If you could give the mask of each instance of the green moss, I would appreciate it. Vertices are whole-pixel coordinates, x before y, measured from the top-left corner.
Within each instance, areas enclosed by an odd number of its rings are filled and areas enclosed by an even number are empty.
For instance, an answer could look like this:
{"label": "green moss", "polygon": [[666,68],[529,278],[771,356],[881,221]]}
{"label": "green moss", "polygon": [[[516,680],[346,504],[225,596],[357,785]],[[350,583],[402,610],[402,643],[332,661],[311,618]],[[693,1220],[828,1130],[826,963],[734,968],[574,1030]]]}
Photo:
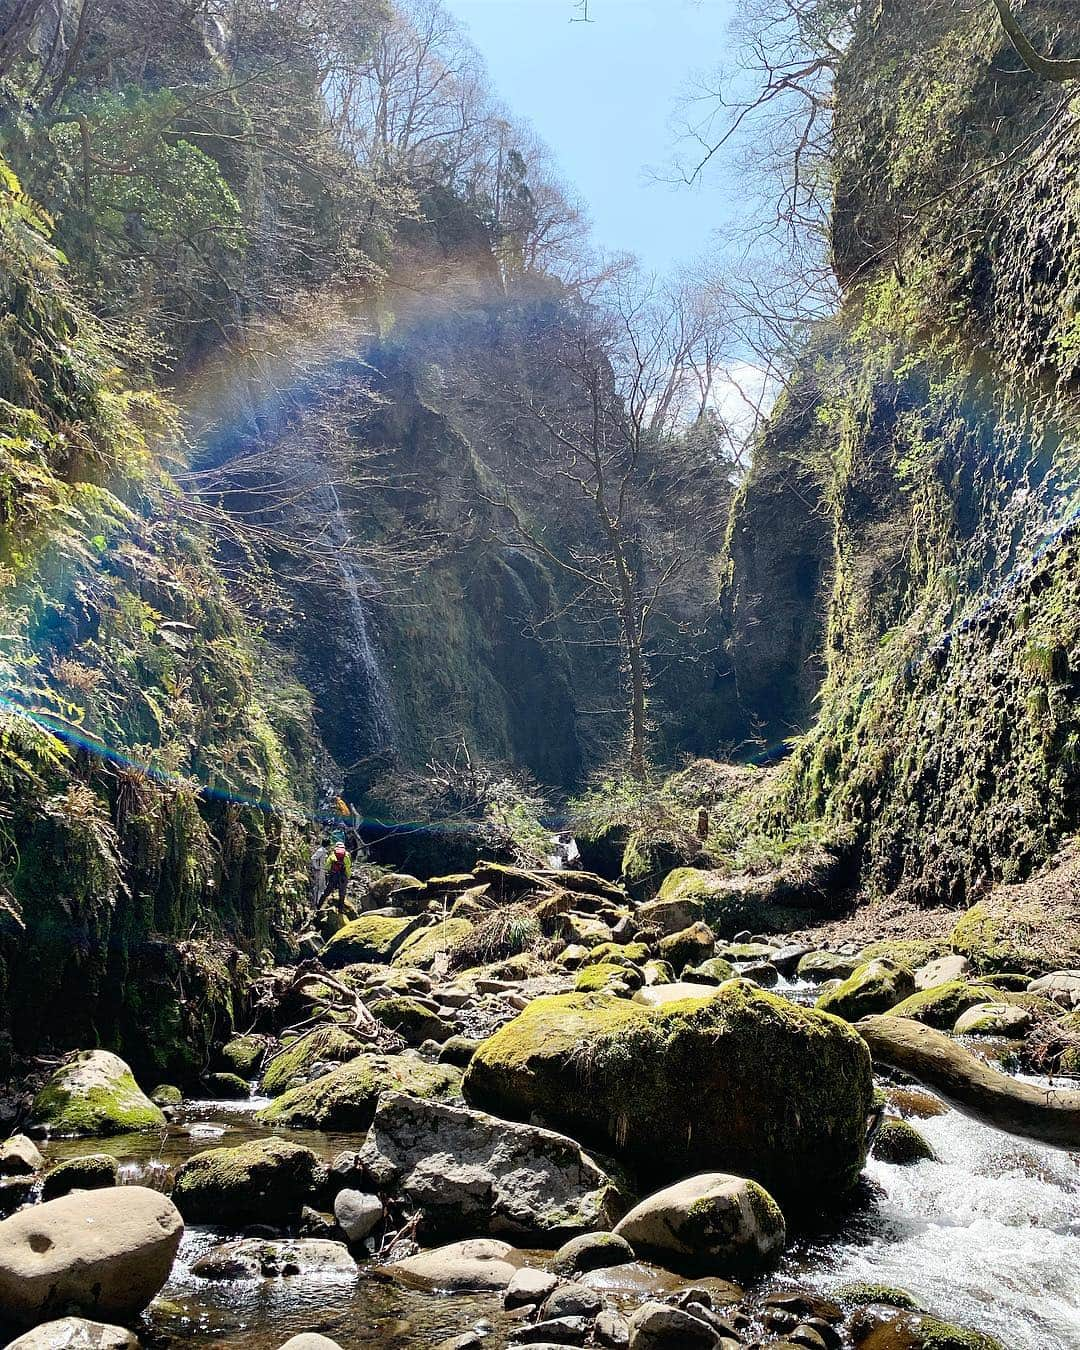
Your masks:
{"label": "green moss", "polygon": [[926,1160],[937,1160],[933,1149],[914,1126],[899,1118],[886,1118],[879,1126],[874,1138],[871,1151],[875,1157],[887,1163],[907,1165]]}
{"label": "green moss", "polygon": [[712,1168],[756,1179],[782,1203],[827,1205],[854,1186],[865,1156],[865,1126],[871,1103],[872,1084],[866,1045],[845,1023],[736,982],[712,998],[680,1000],[655,1009],[602,995],[578,994],[536,999],[523,1013],[480,1046],[467,1070],[464,1087],[470,1103],[513,1119],[538,1119],[622,1159],[649,1185]]}
{"label": "green moss", "polygon": [[117,1184],[120,1163],[116,1158],[107,1154],[92,1154],[64,1160],[48,1171],[43,1179],[41,1199],[47,1201],[65,1195],[75,1190],[86,1190],[112,1187]]}
{"label": "green moss", "polygon": [[394,966],[426,970],[430,969],[438,957],[448,953],[458,944],[466,940],[474,930],[474,925],[467,917],[452,917],[410,934],[401,943],[393,956]]}
{"label": "green moss", "polygon": [[596,992],[611,989],[633,990],[642,986],[644,976],[636,967],[604,962],[586,966],[579,971],[575,980],[575,989],[579,992]]}
{"label": "green moss", "polygon": [[234,1038],[225,1044],[221,1052],[221,1059],[229,1071],[245,1079],[254,1079],[266,1053],[266,1044],[262,1037],[247,1035]]}
{"label": "green moss", "polygon": [[588,965],[603,962],[624,965],[640,965],[649,958],[649,947],[643,942],[618,943],[608,942],[600,944],[589,951],[582,964]]}
{"label": "green moss", "polygon": [[297,1218],[301,1208],[310,1198],[319,1175],[318,1157],[309,1149],[287,1140],[274,1137],[247,1142],[235,1147],[214,1148],[195,1155],[185,1161],[178,1170],[173,1191],[173,1200],[187,1222],[219,1222],[226,1215],[232,1224],[288,1222]]}
{"label": "green moss", "polygon": [[180,1106],[184,1098],[179,1088],[169,1084],[162,1084],[155,1088],[151,1094],[151,1100],[160,1107]]}
{"label": "green moss", "polygon": [[682,974],[687,981],[718,985],[736,976],[735,968],[725,959],[718,957],[713,957],[697,965],[687,967]]}
{"label": "green moss", "polygon": [[819,1010],[840,1016],[849,1021],[857,1021],[862,1017],[886,1011],[906,998],[915,991],[914,976],[909,969],[885,957],[864,963],[836,988],[821,995],[815,1004]]}
{"label": "green moss", "polygon": [[206,1075],[203,1081],[205,1093],[208,1097],[235,1100],[247,1099],[250,1094],[249,1083],[236,1074],[220,1072]]}
{"label": "green moss", "polygon": [[914,1296],[902,1289],[887,1285],[868,1282],[853,1282],[839,1286],[831,1291],[832,1297],[843,1304],[851,1306],[865,1306],[875,1303],[881,1303],[901,1310],[919,1311],[920,1307]]}
{"label": "green moss", "polygon": [[673,983],[675,979],[675,973],[669,962],[656,959],[643,963],[642,972],[646,985],[663,985]]}
{"label": "green moss", "polygon": [[315,1065],[331,1062],[343,1062],[355,1058],[364,1048],[361,1041],[342,1027],[335,1025],[325,1025],[307,1032],[270,1059],[263,1074],[260,1086],[263,1093],[275,1097],[310,1078]]}
{"label": "green moss", "polygon": [[165,1118],[161,1110],[142,1093],[129,1069],[113,1056],[108,1056],[120,1069],[109,1072],[107,1081],[96,1081],[90,1086],[77,1085],[72,1076],[92,1052],[83,1052],[69,1065],[61,1067],[35,1097],[30,1110],[29,1132],[62,1136],[105,1136],[164,1127]]}
{"label": "green moss", "polygon": [[972,984],[964,981],[955,981],[913,994],[890,1009],[891,1015],[908,1017],[940,1030],[951,1031],[959,1016],[968,1009],[979,1004],[998,1001],[1001,997],[998,991],[987,985]]}
{"label": "green moss", "polygon": [[339,969],[350,964],[389,962],[401,944],[417,925],[417,919],[395,918],[370,914],[366,914],[350,922],[328,941],[321,954],[321,959],[328,969]]}
{"label": "green moss", "polygon": [[676,973],[682,970],[689,964],[697,964],[712,957],[715,947],[715,939],[710,929],[705,924],[698,922],[679,932],[663,938],[659,945],[660,958],[670,963]]}
{"label": "green moss", "polygon": [[916,939],[887,939],[870,943],[859,952],[858,959],[863,962],[884,958],[913,971],[949,953],[949,946],[947,942]]}
{"label": "green moss", "polygon": [[365,1130],[371,1124],[380,1094],[387,1090],[403,1091],[409,1095],[450,1101],[460,1092],[461,1072],[446,1064],[429,1064],[411,1056],[386,1056],[365,1054],[306,1084],[289,1090],[258,1113],[257,1119],[263,1124],[342,1131]]}
{"label": "green moss", "polygon": [[417,1046],[427,1040],[444,1041],[453,1034],[453,1027],[436,1013],[415,999],[402,996],[374,1000],[369,1006],[371,1012],[392,1030],[398,1032],[409,1045]]}

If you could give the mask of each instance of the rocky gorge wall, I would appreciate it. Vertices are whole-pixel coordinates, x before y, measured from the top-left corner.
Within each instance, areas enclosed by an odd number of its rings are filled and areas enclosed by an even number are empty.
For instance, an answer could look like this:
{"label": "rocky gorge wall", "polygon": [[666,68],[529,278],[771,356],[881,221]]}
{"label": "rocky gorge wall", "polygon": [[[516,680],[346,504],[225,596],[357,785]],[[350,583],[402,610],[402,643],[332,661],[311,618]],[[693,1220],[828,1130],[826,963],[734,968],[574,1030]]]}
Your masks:
{"label": "rocky gorge wall", "polygon": [[[876,892],[899,890],[919,902],[971,900],[989,881],[1024,878],[1080,823],[1080,721],[1075,704],[1080,667],[1080,545],[1076,529],[1078,298],[1077,100],[1072,86],[1047,83],[1024,69],[999,29],[990,5],[882,4],[865,10],[837,72],[832,253],[845,298],[837,319],[820,330],[762,442],[732,523],[732,578],[726,595],[743,725],[780,730],[807,726],[770,799],[775,829],[809,821],[857,830],[865,886]],[[1080,23],[1072,6],[1048,4],[1021,13],[1042,50],[1080,49]]]}

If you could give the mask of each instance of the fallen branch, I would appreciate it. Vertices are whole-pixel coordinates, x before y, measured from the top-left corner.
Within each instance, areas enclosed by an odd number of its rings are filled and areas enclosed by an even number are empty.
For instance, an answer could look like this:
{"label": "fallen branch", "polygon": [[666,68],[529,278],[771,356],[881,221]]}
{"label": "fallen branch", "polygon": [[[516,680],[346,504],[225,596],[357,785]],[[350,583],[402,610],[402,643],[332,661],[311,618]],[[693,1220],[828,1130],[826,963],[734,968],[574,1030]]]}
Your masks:
{"label": "fallen branch", "polygon": [[1080,79],[1080,59],[1060,59],[1048,58],[1039,53],[1022,29],[1012,9],[1010,0],[992,0],[999,16],[1001,26],[1026,67],[1035,74],[1049,81],[1062,83]]}
{"label": "fallen branch", "polygon": [[886,1015],[863,1018],[855,1027],[868,1045],[875,1062],[909,1073],[961,1111],[1009,1133],[1027,1137],[1052,1146],[1072,1150],[1080,1148],[1080,1090],[1044,1088],[1022,1083],[993,1068],[947,1035],[911,1019]]}

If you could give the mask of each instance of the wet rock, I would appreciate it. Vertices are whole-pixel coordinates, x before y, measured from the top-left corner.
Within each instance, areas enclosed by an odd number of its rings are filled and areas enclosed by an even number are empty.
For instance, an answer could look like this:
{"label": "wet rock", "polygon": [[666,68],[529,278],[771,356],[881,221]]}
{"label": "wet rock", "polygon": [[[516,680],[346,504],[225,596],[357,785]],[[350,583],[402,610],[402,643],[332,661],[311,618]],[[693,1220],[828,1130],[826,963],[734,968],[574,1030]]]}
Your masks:
{"label": "wet rock", "polygon": [[161,1084],[154,1088],[150,1095],[153,1102],[160,1107],[167,1108],[182,1105],[183,1096],[179,1088],[169,1084]]}
{"label": "wet rock", "polygon": [[317,1333],[302,1333],[291,1338],[281,1345],[278,1350],[342,1350],[338,1343],[327,1337]]}
{"label": "wet rock", "polygon": [[354,1280],[359,1270],[344,1243],[316,1238],[304,1238],[285,1240],[267,1240],[251,1238],[228,1243],[212,1249],[193,1263],[191,1270],[196,1277],[209,1280],[259,1280],[300,1277],[317,1279]]}
{"label": "wet rock", "polygon": [[523,1267],[516,1271],[507,1287],[504,1302],[507,1308],[541,1304],[553,1291],[560,1282],[557,1275],[547,1271],[530,1267]]}
{"label": "wet rock", "polygon": [[737,981],[708,990],[709,997],[653,1007],[602,996],[567,995],[542,998],[480,1046],[465,1076],[466,1100],[509,1118],[528,1119],[534,1115],[627,1163],[646,1184],[663,1184],[706,1168],[755,1179],[784,1205],[815,1207],[837,1202],[856,1185],[864,1160],[872,1093],[869,1051],[861,1036],[842,1022]]}
{"label": "wet rock", "polygon": [[797,974],[800,979],[815,983],[822,983],[834,979],[846,980],[862,963],[858,956],[841,954],[825,951],[816,951],[808,954],[799,961],[797,968]]}
{"label": "wet rock", "polygon": [[775,948],[770,960],[781,976],[788,979],[795,975],[799,964],[803,957],[812,950],[803,944],[790,944]]}
{"label": "wet rock", "polygon": [[507,1344],[536,1346],[565,1345],[580,1346],[584,1344],[590,1330],[590,1321],[584,1317],[562,1317],[515,1328],[510,1334]]}
{"label": "wet rock", "polygon": [[215,1099],[232,1100],[246,1100],[250,1095],[249,1083],[236,1074],[224,1072],[206,1074],[203,1080],[203,1086],[207,1097]]}
{"label": "wet rock", "polygon": [[721,1337],[714,1327],[682,1309],[650,1300],[636,1310],[629,1320],[629,1350],[717,1350]]}
{"label": "wet rock", "polygon": [[937,958],[918,968],[914,973],[916,990],[925,990],[941,984],[949,983],[966,978],[972,966],[966,957],[954,954]]}
{"label": "wet rock", "polygon": [[831,1013],[853,1023],[863,1017],[889,1010],[915,992],[914,976],[910,970],[886,958],[879,958],[861,965],[836,988],[821,995],[815,1005],[819,1011]]}
{"label": "wet rock", "polygon": [[514,1248],[508,1243],[490,1238],[477,1238],[450,1244],[418,1254],[382,1268],[384,1274],[415,1287],[446,1292],[463,1292],[506,1291],[521,1261]]}
{"label": "wet rock", "polygon": [[548,1320],[569,1317],[594,1317],[602,1308],[602,1299],[594,1290],[580,1283],[571,1282],[558,1286],[542,1304],[539,1315],[542,1320]]}
{"label": "wet rock", "polygon": [[42,1185],[42,1199],[48,1201],[70,1193],[75,1190],[90,1190],[113,1186],[118,1183],[119,1163],[115,1157],[105,1154],[91,1154],[64,1160],[48,1171]]}
{"label": "wet rock", "polygon": [[381,1094],[385,1091],[404,1091],[411,1095],[440,1100],[459,1096],[461,1072],[448,1064],[431,1064],[412,1054],[386,1056],[364,1054],[304,1085],[292,1088],[258,1113],[257,1119],[264,1124],[351,1132],[365,1130],[371,1124]]}
{"label": "wet rock", "polygon": [[888,1305],[895,1309],[914,1311],[922,1311],[914,1296],[907,1291],[893,1286],[868,1282],[853,1282],[837,1287],[834,1291],[835,1297],[841,1304],[863,1306],[876,1303]]}
{"label": "wet rock", "polygon": [[633,1262],[637,1258],[634,1250],[626,1238],[607,1231],[598,1231],[580,1235],[563,1244],[555,1253],[552,1260],[552,1268],[557,1274],[568,1277],[595,1270]]}
{"label": "wet rock", "polygon": [[919,1312],[906,1312],[896,1315],[894,1309],[883,1310],[872,1305],[855,1314],[851,1322],[852,1337],[860,1350],[1005,1350],[1000,1341],[989,1335],[952,1324]]}
{"label": "wet rock", "polygon": [[584,993],[607,991],[611,992],[628,993],[642,985],[644,976],[635,968],[618,964],[601,963],[586,966],[578,972],[575,981],[575,990]]}
{"label": "wet rock", "polygon": [[783,1250],[787,1232],[782,1213],[772,1197],[757,1183],[723,1173],[708,1173],[684,1180],[646,1198],[631,1210],[615,1228],[615,1234],[628,1240],[636,1252],[671,1268],[687,1270],[762,1270],[774,1266]]}
{"label": "wet rock", "polygon": [[16,1176],[0,1177],[0,1219],[16,1212],[23,1205],[29,1202],[32,1197],[36,1182],[35,1175],[22,1175]]}
{"label": "wet rock", "polygon": [[925,1160],[937,1160],[933,1149],[916,1128],[904,1120],[893,1117],[882,1121],[874,1137],[871,1151],[874,1157],[892,1164],[908,1165]]}
{"label": "wet rock", "polygon": [[140,1090],[128,1065],[116,1055],[104,1050],[81,1051],[57,1070],[34,1099],[30,1111],[28,1131],[35,1135],[80,1136],[103,1136],[154,1128],[162,1128],[166,1122],[162,1111]]}
{"label": "wet rock", "polygon": [[0,1145],[0,1176],[8,1176],[31,1175],[41,1170],[45,1164],[45,1159],[33,1141],[23,1134],[15,1134]]}
{"label": "wet rock", "polygon": [[770,962],[760,962],[747,965],[741,972],[741,977],[750,981],[760,987],[767,988],[774,987],[779,981],[779,973],[774,965]]}
{"label": "wet rock", "polygon": [[383,1206],[378,1196],[351,1189],[345,1189],[338,1193],[334,1201],[334,1217],[350,1243],[360,1242],[374,1231],[383,1220]]}
{"label": "wet rock", "polygon": [[226,1071],[248,1080],[255,1079],[266,1053],[266,1042],[263,1037],[252,1035],[244,1035],[233,1038],[224,1045],[221,1051],[221,1061]]}
{"label": "wet rock", "polygon": [[656,986],[670,984],[675,981],[675,973],[669,962],[653,959],[644,963],[642,970],[645,986]]}
{"label": "wet rock", "polygon": [[979,1003],[968,1009],[957,1019],[952,1033],[958,1036],[973,1035],[1020,1037],[1031,1027],[1032,1017],[1030,1010],[1016,1004],[1000,1003]]}
{"label": "wet rock", "polygon": [[175,1205],[166,1196],[143,1187],[115,1187],[66,1196],[22,1211],[0,1223],[0,1303],[6,1317],[16,1324],[37,1322],[58,1311],[75,1311],[94,1317],[124,1321],[140,1314],[167,1280],[183,1233],[183,1221]]}
{"label": "wet rock", "polygon": [[762,1307],[769,1309],[782,1310],[792,1315],[797,1322],[812,1319],[819,1320],[829,1323],[837,1323],[843,1320],[844,1314],[843,1308],[835,1301],[810,1291],[796,1289],[775,1291],[762,1299]]}
{"label": "wet rock", "polygon": [[181,1212],[190,1222],[213,1222],[225,1215],[235,1224],[265,1223],[270,1224],[286,1223],[297,1218],[305,1202],[312,1196],[323,1169],[313,1151],[291,1141],[275,1137],[250,1141],[239,1146],[215,1148],[189,1157],[175,1175],[174,1198]]}
{"label": "wet rock", "polygon": [[6,1350],[139,1350],[140,1342],[134,1334],[125,1328],[75,1317],[67,1317],[38,1326],[8,1343]]}
{"label": "wet rock", "polygon": [[572,1139],[534,1126],[509,1122],[466,1107],[432,1102],[400,1094],[383,1097],[359,1159],[377,1188],[404,1196],[410,1209],[419,1211],[424,1232],[483,1232],[535,1236],[558,1236],[608,1225],[620,1210],[620,1195],[614,1182]]}
{"label": "wet rock", "polygon": [[301,1237],[336,1239],[339,1231],[339,1226],[332,1214],[316,1209],[308,1204],[301,1209],[298,1227],[298,1232]]}

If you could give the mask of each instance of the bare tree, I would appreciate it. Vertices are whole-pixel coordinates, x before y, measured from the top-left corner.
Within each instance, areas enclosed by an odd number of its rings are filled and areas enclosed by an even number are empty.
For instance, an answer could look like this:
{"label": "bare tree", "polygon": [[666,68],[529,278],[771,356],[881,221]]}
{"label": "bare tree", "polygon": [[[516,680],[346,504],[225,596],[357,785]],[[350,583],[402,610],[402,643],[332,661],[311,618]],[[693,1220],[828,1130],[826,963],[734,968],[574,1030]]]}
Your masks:
{"label": "bare tree", "polygon": [[1065,59],[1049,58],[1039,53],[1021,27],[1009,0],[991,0],[997,11],[1002,28],[1025,65],[1034,73],[1044,79],[1055,82],[1067,82],[1080,79],[1080,59]]}
{"label": "bare tree", "polygon": [[[723,525],[723,509],[709,510],[728,479],[702,453],[706,441],[685,434],[705,419],[716,373],[719,317],[688,290],[647,283],[634,288],[621,284],[604,309],[563,306],[537,336],[532,359],[549,374],[532,389],[514,379],[487,391],[506,416],[500,440],[508,449],[503,482],[522,485],[517,496],[508,488],[485,498],[496,513],[495,536],[542,557],[565,582],[566,601],[551,622],[570,615],[587,644],[612,646],[618,651],[626,682],[627,765],[632,776],[644,780],[648,771],[650,644],[657,616],[711,550]],[[543,503],[556,503],[562,529],[555,527]],[[703,509],[704,522],[691,516],[691,508]]]}

